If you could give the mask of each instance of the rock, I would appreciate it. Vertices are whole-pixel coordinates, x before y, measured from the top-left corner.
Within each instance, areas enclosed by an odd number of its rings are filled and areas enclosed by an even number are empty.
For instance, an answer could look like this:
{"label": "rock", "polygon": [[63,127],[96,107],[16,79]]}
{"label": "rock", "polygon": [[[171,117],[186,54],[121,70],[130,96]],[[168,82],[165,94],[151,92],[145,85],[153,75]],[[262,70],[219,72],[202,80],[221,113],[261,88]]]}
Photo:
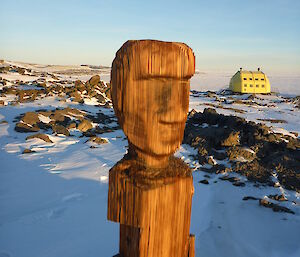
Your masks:
{"label": "rock", "polygon": [[26,70],[25,69],[25,68],[18,67],[17,70],[18,73],[22,75],[24,75]]}
{"label": "rock", "polygon": [[267,208],[271,208],[274,212],[284,212],[292,214],[295,214],[294,211],[290,210],[289,208],[285,207],[272,203],[265,199],[260,199],[259,201],[259,205]]}
{"label": "rock", "polygon": [[87,114],[83,111],[79,110],[75,108],[70,108],[68,107],[64,109],[61,111],[65,111],[63,112],[70,115],[71,114],[76,117],[76,116],[80,116],[82,117],[86,115]]}
{"label": "rock", "polygon": [[269,134],[268,137],[268,141],[271,142],[277,142],[278,136],[276,136],[276,135],[272,133],[273,134]]}
{"label": "rock", "polygon": [[223,160],[227,158],[227,153],[224,151],[225,152],[221,151],[217,151],[214,149],[212,149],[212,153],[215,159],[219,160]]}
{"label": "rock", "polygon": [[88,120],[84,119],[78,126],[78,129],[83,132],[85,132],[93,128],[92,123]]}
{"label": "rock", "polygon": [[231,132],[228,137],[221,142],[221,145],[226,147],[235,146],[239,145],[240,144],[239,139],[239,134],[241,133],[237,132]]}
{"label": "rock", "polygon": [[75,102],[82,103],[85,101],[83,100],[81,94],[77,92],[79,91],[73,91],[75,92],[72,92],[68,95],[74,99],[71,99]]}
{"label": "rock", "polygon": [[231,184],[238,187],[245,187],[246,184],[243,182],[235,182]]}
{"label": "rock", "polygon": [[54,124],[52,127],[53,132],[58,134],[62,134],[66,136],[69,136],[70,134],[68,130],[63,126],[62,125],[58,125]]}
{"label": "rock", "polygon": [[15,131],[24,133],[31,132],[38,132],[40,130],[39,127],[38,127],[35,125],[31,126],[26,124],[22,122],[18,122],[15,127]]}
{"label": "rock", "polygon": [[25,114],[21,120],[25,123],[28,124],[33,125],[38,123],[39,121],[40,123],[40,120],[38,116],[38,113],[34,112],[29,112],[25,113]]}
{"label": "rock", "polygon": [[260,199],[252,196],[246,196],[245,197],[244,196],[242,200],[244,201],[251,200],[258,200]]}
{"label": "rock", "polygon": [[82,82],[81,80],[76,80],[74,83],[76,88],[77,88],[78,91],[82,92],[87,89],[85,87],[85,86]]}
{"label": "rock", "polygon": [[74,122],[70,123],[67,128],[68,129],[75,129],[77,124]]}
{"label": "rock", "polygon": [[3,100],[0,100],[0,106],[4,106],[4,104],[5,104]]}
{"label": "rock", "polygon": [[0,124],[7,124],[9,123],[5,120],[2,120],[1,122],[0,120]]}
{"label": "rock", "polygon": [[106,102],[105,97],[100,94],[97,96],[98,103],[99,102],[101,104],[105,104]]}
{"label": "rock", "polygon": [[93,143],[100,144],[104,144],[108,143],[108,140],[103,138],[94,136],[95,137],[89,137],[91,138],[87,141],[95,142]]}
{"label": "rock", "polygon": [[206,171],[204,172],[215,173],[217,174],[225,172],[226,168],[223,164],[217,164],[215,165],[210,168],[206,168],[202,167],[201,170]]}
{"label": "rock", "polygon": [[208,180],[204,179],[204,180],[199,181],[199,183],[206,184],[206,185],[209,184]]}
{"label": "rock", "polygon": [[109,89],[105,90],[105,92],[104,92],[107,98],[111,100],[111,88],[107,88]]}
{"label": "rock", "polygon": [[268,198],[278,201],[287,201],[287,198],[283,195],[273,194],[275,195],[268,195]]}
{"label": "rock", "polygon": [[211,165],[215,165],[218,163],[214,160],[213,156],[208,156],[207,159],[207,163]]}
{"label": "rock", "polygon": [[65,117],[63,113],[59,112],[59,110],[57,110],[52,114],[50,116],[51,120],[55,121],[56,122],[63,122],[65,119]]}
{"label": "rock", "polygon": [[247,177],[248,180],[253,181],[264,183],[267,183],[271,181],[271,177],[272,173],[270,169],[263,166],[262,165],[257,159],[252,160],[254,161],[248,162],[237,162],[233,164],[233,171],[241,174]]}
{"label": "rock", "polygon": [[40,110],[39,109],[38,114],[40,114],[46,117],[51,117],[49,116],[53,113],[50,111],[44,110]]}
{"label": "rock", "polygon": [[95,131],[93,130],[89,130],[85,132],[82,132],[82,136],[89,137],[96,137],[97,135]]}
{"label": "rock", "polygon": [[188,118],[192,118],[194,115],[195,114],[198,112],[194,109],[192,109],[188,114]]}
{"label": "rock", "polygon": [[53,143],[50,139],[48,135],[40,133],[32,135],[31,135],[27,137],[26,136],[26,140],[34,138],[38,138],[44,141],[49,143]]}
{"label": "rock", "polygon": [[198,149],[198,160],[200,164],[202,164],[206,163],[207,159],[206,161],[206,155],[207,157],[208,153],[207,149],[203,146],[199,146]]}
{"label": "rock", "polygon": [[231,147],[226,150],[229,160],[236,161],[234,160],[239,160],[241,156],[245,161],[252,161],[256,156],[255,152],[250,149],[236,146],[232,147]]}
{"label": "rock", "polygon": [[22,151],[23,154],[33,153],[36,152],[30,149],[24,149],[23,153]]}
{"label": "rock", "polygon": [[227,180],[231,182],[239,181],[240,180],[236,177],[230,177],[229,175],[225,175],[221,177],[219,177],[219,179],[224,181]]}
{"label": "rock", "polygon": [[100,76],[99,75],[95,75],[91,77],[88,82],[91,86],[96,86],[100,81]]}
{"label": "rock", "polygon": [[203,112],[203,114],[207,114],[206,115],[210,114],[217,115],[216,109],[212,108],[205,108]]}

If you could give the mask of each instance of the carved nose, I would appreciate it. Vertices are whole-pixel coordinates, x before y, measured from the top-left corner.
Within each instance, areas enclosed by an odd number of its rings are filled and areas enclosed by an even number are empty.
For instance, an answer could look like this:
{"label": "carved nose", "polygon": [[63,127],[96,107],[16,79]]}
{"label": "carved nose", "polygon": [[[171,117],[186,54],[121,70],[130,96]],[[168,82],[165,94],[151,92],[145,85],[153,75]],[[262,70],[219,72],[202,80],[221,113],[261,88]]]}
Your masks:
{"label": "carved nose", "polygon": [[164,109],[167,111],[160,113],[159,122],[161,123],[170,124],[181,123],[186,121],[188,109],[188,104],[182,102],[178,103],[179,102],[170,101],[166,108]]}

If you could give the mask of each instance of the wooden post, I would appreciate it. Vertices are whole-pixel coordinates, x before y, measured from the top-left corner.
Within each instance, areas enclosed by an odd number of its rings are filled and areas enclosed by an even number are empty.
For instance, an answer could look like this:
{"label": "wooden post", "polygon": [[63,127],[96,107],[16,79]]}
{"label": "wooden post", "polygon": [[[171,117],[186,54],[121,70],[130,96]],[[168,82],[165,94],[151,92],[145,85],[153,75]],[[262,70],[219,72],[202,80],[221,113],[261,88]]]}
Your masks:
{"label": "wooden post", "polygon": [[186,164],[179,159],[175,158],[171,158],[168,167],[160,169],[154,169],[143,167],[135,160],[122,160],[110,170],[109,177],[108,212],[108,219],[120,223],[120,254],[124,257],[133,257],[138,256],[140,257],[161,256],[184,257],[193,256],[188,254],[194,250],[190,248],[190,238],[189,233],[193,188],[193,181],[191,171]]}
{"label": "wooden post", "polygon": [[189,257],[194,256],[194,237],[189,235],[190,222],[193,188],[193,181],[191,171],[185,163],[171,156],[181,144],[188,110],[189,86],[189,79],[194,73],[194,56],[192,51],[186,44],[148,40],[126,42],[117,53],[113,62],[111,76],[113,105],[119,122],[129,141],[129,153],[109,171],[108,220],[120,223],[120,256],[127,257]]}

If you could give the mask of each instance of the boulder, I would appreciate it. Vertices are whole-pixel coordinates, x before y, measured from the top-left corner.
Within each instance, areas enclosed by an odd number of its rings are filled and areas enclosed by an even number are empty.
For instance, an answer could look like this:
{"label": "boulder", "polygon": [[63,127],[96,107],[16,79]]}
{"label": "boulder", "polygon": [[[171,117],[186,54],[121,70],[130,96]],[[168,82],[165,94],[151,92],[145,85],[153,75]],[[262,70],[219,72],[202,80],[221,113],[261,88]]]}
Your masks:
{"label": "boulder", "polygon": [[24,149],[23,153],[22,151],[23,154],[33,153],[36,152],[30,149]]}
{"label": "boulder", "polygon": [[81,80],[76,80],[74,83],[76,88],[80,91],[81,91],[81,92],[85,90],[85,87]]}
{"label": "boulder", "polygon": [[99,94],[97,97],[99,103],[101,104],[105,104],[106,102],[105,97],[103,95]]}
{"label": "boulder", "polygon": [[233,161],[237,160],[241,160],[241,156],[245,161],[253,161],[256,156],[255,152],[250,149],[244,147],[233,146],[235,147],[231,147],[226,150],[229,160]]}
{"label": "boulder", "polygon": [[37,138],[49,143],[53,143],[50,139],[48,135],[40,133],[32,135],[31,135],[27,137],[26,136],[26,140],[34,138]]}
{"label": "boulder", "polygon": [[75,102],[82,103],[84,102],[80,93],[77,92],[79,91],[76,91],[72,92],[68,95],[74,99],[71,99]]}
{"label": "boulder", "polygon": [[89,137],[91,138],[87,141],[95,142],[93,143],[100,144],[104,144],[108,143],[108,140],[100,137],[95,137],[97,136],[93,137]]}
{"label": "boulder", "polygon": [[53,132],[58,134],[62,134],[66,136],[69,136],[70,134],[68,130],[69,129],[67,129],[63,126],[62,125],[58,125],[54,124],[52,127]]}
{"label": "boulder", "polygon": [[40,123],[40,120],[38,116],[38,113],[34,112],[29,112],[25,113],[25,114],[21,120],[25,123],[28,124],[33,125],[38,123],[39,121]]}
{"label": "boulder", "polygon": [[208,180],[204,179],[198,182],[204,184],[208,185],[209,184]]}
{"label": "boulder", "polygon": [[85,132],[93,128],[91,121],[84,119],[84,121],[83,119],[79,125],[78,124],[78,129],[83,132]]}
{"label": "boulder", "polygon": [[235,146],[239,145],[240,144],[239,141],[239,132],[231,132],[228,137],[221,141],[221,145],[226,147]]}
{"label": "boulder", "polygon": [[272,203],[265,199],[260,199],[259,201],[259,205],[265,207],[270,208],[275,212],[284,212],[292,214],[295,214],[295,212],[286,207],[282,206],[281,206],[277,204]]}
{"label": "boulder", "polygon": [[40,130],[38,126],[35,125],[31,126],[27,124],[22,122],[18,122],[15,127],[15,131],[24,133],[31,132],[36,132]]}
{"label": "boulder", "polygon": [[268,195],[268,199],[269,198],[273,200],[280,201],[287,201],[287,198],[282,194],[275,194],[273,195]]}
{"label": "boulder", "polygon": [[100,76],[99,75],[95,75],[91,77],[88,82],[91,86],[96,86],[100,81]]}
{"label": "boulder", "polygon": [[77,123],[74,122],[70,123],[67,127],[67,129],[75,129],[76,128],[76,124]]}

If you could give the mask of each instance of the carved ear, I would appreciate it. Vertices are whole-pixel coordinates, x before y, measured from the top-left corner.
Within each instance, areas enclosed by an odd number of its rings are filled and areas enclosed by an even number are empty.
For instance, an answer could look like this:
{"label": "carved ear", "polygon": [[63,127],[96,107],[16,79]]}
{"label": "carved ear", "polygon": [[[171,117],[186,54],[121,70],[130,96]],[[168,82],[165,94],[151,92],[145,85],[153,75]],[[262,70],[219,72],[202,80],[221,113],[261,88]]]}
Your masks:
{"label": "carved ear", "polygon": [[116,116],[118,117],[119,123],[122,126],[124,118],[123,115],[123,111],[124,85],[125,87],[127,82],[128,76],[128,68],[124,62],[127,58],[128,60],[127,55],[123,56],[123,60],[120,60],[120,58],[115,58],[112,64],[111,75],[111,94],[113,105],[115,112]]}

